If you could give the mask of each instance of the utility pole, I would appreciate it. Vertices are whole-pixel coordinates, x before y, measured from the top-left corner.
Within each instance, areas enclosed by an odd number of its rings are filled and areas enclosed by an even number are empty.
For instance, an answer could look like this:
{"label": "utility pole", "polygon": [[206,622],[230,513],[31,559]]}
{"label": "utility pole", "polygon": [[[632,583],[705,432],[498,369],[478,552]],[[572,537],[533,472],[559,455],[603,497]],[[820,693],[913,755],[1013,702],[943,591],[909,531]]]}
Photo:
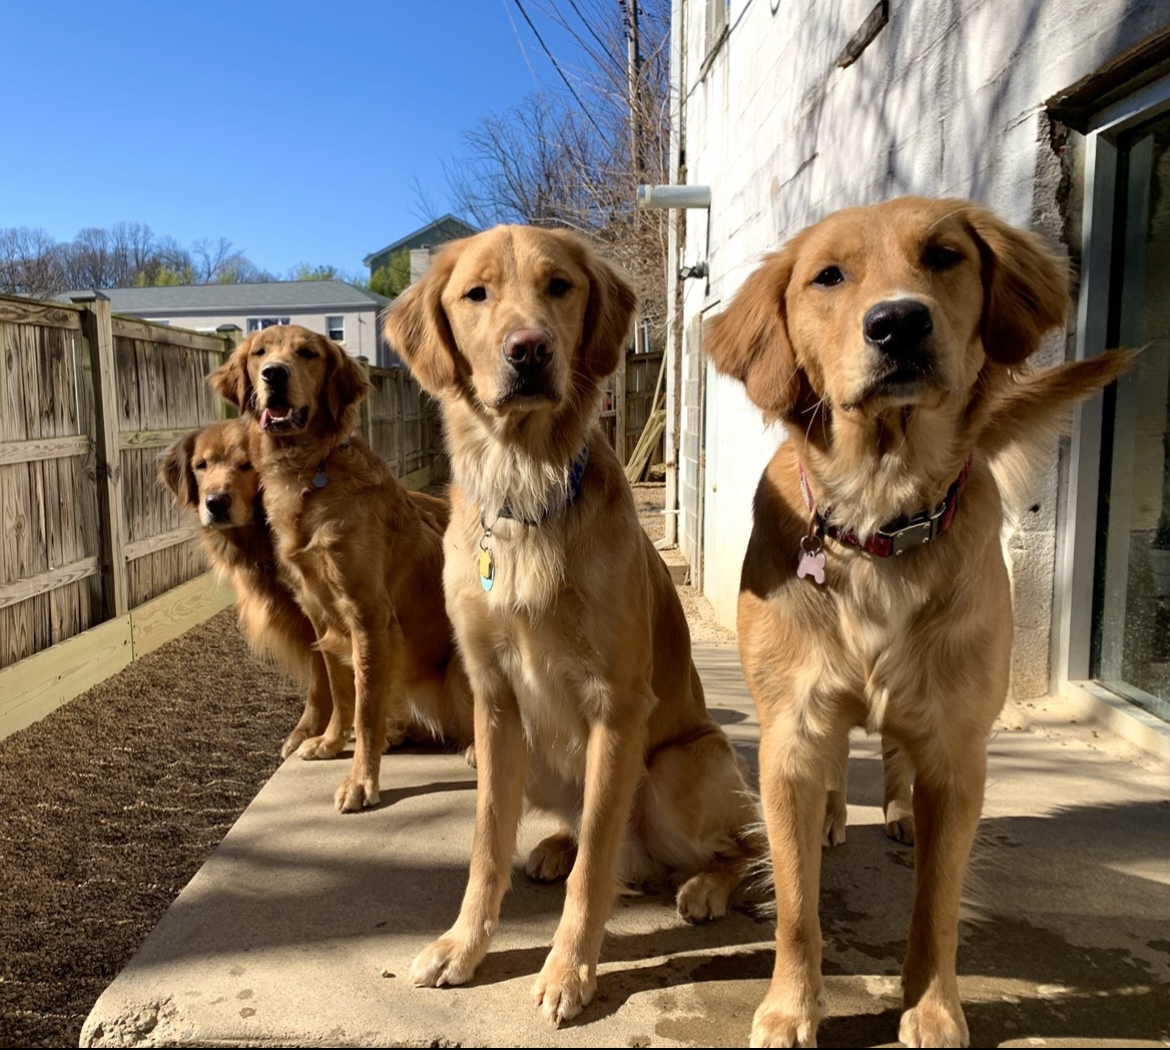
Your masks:
{"label": "utility pole", "polygon": [[[641,71],[640,66],[637,0],[618,0],[626,11],[627,31],[627,65],[630,118],[630,156],[632,183],[634,189],[643,182],[643,158],[641,126]],[[640,315],[635,321],[634,342],[635,353],[644,352],[650,348],[642,345],[644,338]],[[639,209],[635,207],[633,216],[634,234],[636,239],[640,231],[642,220]]]}
{"label": "utility pole", "polygon": [[641,76],[638,31],[638,17],[637,0],[622,0],[627,14],[627,52],[628,86],[630,113],[631,161],[635,186],[642,182],[642,165],[640,85]]}

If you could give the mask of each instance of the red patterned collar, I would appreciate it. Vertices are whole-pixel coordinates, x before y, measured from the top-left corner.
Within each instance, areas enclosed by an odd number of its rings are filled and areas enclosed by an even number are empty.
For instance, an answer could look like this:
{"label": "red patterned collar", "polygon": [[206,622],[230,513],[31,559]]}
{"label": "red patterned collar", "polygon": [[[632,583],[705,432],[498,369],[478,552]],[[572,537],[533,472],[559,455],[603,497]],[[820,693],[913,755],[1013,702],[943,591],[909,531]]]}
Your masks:
{"label": "red patterned collar", "polygon": [[895,520],[884,525],[862,542],[853,528],[844,528],[827,521],[825,515],[820,512],[811,494],[802,464],[798,464],[800,485],[803,498],[812,516],[809,535],[825,536],[879,557],[899,556],[934,540],[949,528],[957,511],[962,493],[966,485],[972,464],[972,456],[969,455],[956,479],[949,488],[943,499],[933,510],[925,509],[909,517]]}

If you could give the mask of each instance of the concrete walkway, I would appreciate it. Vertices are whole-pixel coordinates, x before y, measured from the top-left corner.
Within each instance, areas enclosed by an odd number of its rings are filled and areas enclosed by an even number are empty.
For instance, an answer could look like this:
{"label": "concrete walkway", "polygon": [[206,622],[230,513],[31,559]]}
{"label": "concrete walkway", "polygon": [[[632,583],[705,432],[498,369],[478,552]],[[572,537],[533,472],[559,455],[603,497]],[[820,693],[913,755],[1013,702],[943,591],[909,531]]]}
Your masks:
{"label": "concrete walkway", "polygon": [[[771,925],[738,911],[722,922],[698,929],[683,924],[666,897],[628,898],[616,903],[603,950],[598,997],[577,1021],[558,1030],[542,1020],[528,998],[559,918],[564,888],[533,885],[518,866],[494,945],[471,987],[415,990],[405,978],[413,955],[454,921],[465,884],[474,812],[474,774],[458,755],[408,749],[383,761],[383,806],[372,812],[341,817],[331,803],[343,765],[289,760],[272,778],[94,1008],[83,1030],[82,1046],[746,1046],[754,1011],[765,991],[772,964]],[[993,740],[985,818],[970,884],[976,920],[963,925],[959,981],[975,1046],[1170,1046],[1170,784],[1166,768],[1134,757],[1071,718],[1056,702],[1009,708]],[[895,1045],[899,1005],[899,972],[911,891],[912,853],[882,834],[880,757],[874,741],[857,737],[850,768],[848,842],[824,856],[822,907],[828,999],[819,1045],[847,1047]],[[754,767],[758,728],[733,647],[699,646],[695,653],[713,711]],[[549,827],[532,818],[521,828],[521,858]]]}

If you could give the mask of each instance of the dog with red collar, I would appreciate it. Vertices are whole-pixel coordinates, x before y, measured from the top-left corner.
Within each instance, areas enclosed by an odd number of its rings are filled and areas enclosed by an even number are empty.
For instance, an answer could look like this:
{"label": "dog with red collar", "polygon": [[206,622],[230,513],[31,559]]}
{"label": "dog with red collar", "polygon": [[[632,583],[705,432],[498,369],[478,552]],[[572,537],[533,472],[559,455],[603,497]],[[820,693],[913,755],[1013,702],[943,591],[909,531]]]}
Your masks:
{"label": "dog with red collar", "polygon": [[822,988],[818,895],[821,839],[831,786],[843,811],[842,773],[850,728],[882,732],[889,760],[912,769],[915,891],[903,977],[904,1008],[898,1038],[909,1047],[967,1046],[969,1037],[955,978],[961,884],[982,806],[988,734],[1006,696],[1013,631],[1009,579],[999,539],[1005,516],[998,477],[1053,431],[1072,402],[1104,386],[1127,366],[1123,352],[1025,375],[1019,370],[1047,332],[1063,325],[1068,302],[1066,267],[1039,240],[967,201],[903,198],[872,207],[844,210],[801,232],[751,274],[725,310],[708,324],[704,344],[718,370],[743,382],[750,399],[788,432],[754,494],[754,525],[743,565],[738,612],[739,642],[744,671],[759,713],[761,791],[772,857],[778,915],[774,977],[753,1022],[752,1046],[815,1046]]}

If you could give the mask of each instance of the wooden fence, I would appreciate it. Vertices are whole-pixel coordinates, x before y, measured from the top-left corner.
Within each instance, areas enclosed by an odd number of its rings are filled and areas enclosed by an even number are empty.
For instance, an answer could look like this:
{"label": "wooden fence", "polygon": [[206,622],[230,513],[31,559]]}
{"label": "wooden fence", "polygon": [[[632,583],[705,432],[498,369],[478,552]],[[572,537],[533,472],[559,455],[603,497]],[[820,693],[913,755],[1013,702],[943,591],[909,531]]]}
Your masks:
{"label": "wooden fence", "polygon": [[[239,342],[239,329],[209,334],[112,315],[106,298],[96,295],[71,305],[0,297],[0,735],[14,731],[231,601],[231,595],[212,588],[192,521],[180,514],[157,478],[157,454],[178,437],[228,413],[204,381]],[[403,369],[370,369],[375,392],[362,419],[366,436],[408,486],[429,484],[438,447],[434,409]]]}
{"label": "wooden fence", "polygon": [[[229,413],[204,382],[240,341],[238,328],[208,334],[112,315],[107,298],[93,294],[68,305],[0,296],[0,737],[21,728],[232,601],[232,595],[211,585],[193,523],[179,512],[157,478],[158,452],[182,435]],[[370,368],[373,393],[362,408],[362,432],[407,487],[418,488],[438,479],[444,470],[436,407],[404,368]],[[622,458],[633,448],[650,412],[662,354],[628,355],[626,369],[618,374],[603,421]]]}
{"label": "wooden fence", "polygon": [[[603,429],[614,446],[620,460],[624,463],[635,448],[653,407],[652,403],[663,358],[663,351],[636,354],[627,352],[625,374],[616,374],[606,395],[606,403],[601,418]],[[662,441],[660,437],[657,449],[649,461],[660,464],[663,460]],[[664,400],[665,392],[664,386],[658,399]],[[624,418],[624,425],[619,429],[618,421]]]}
{"label": "wooden fence", "polygon": [[419,488],[446,476],[437,403],[427,396],[405,368],[370,367],[368,371],[373,388],[362,409],[362,430],[372,449],[388,462],[399,479],[407,488]]}

